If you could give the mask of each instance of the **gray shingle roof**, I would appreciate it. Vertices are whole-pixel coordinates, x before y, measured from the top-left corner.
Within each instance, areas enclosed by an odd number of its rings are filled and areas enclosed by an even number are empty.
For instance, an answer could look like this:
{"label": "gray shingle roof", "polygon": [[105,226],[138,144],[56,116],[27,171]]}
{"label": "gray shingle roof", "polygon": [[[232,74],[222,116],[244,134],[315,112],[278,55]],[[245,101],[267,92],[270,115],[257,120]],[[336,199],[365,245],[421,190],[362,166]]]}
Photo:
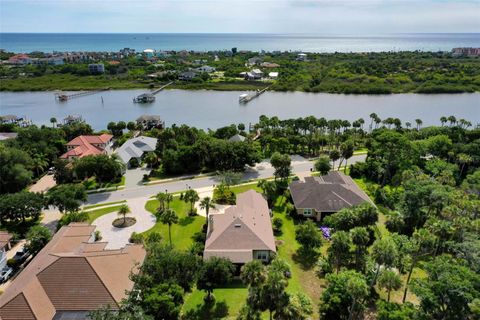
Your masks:
{"label": "gray shingle roof", "polygon": [[120,158],[125,164],[129,162],[131,158],[140,158],[144,152],[150,152],[155,150],[157,142],[156,138],[147,137],[143,136],[138,136],[140,137],[133,138],[126,141],[116,152]]}
{"label": "gray shingle roof", "polygon": [[344,208],[346,208],[366,202],[372,203],[370,199],[356,184],[350,177],[338,172],[329,172],[327,175],[319,177],[309,177],[305,178],[305,182],[301,181],[294,181],[289,186],[292,197],[296,208],[312,208],[319,212],[336,212]]}

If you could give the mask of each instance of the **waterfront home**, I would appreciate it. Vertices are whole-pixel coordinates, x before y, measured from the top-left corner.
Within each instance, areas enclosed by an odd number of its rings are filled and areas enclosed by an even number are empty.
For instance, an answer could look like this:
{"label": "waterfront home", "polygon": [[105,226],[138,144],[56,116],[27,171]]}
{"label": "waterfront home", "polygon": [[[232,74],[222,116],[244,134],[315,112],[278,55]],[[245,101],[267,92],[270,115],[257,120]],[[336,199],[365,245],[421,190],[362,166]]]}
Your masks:
{"label": "waterfront home", "polygon": [[189,81],[197,77],[197,73],[191,70],[188,71],[184,72],[183,72],[179,74],[178,79],[184,81]]}
{"label": "waterfront home", "polygon": [[81,158],[90,155],[95,155],[108,154],[110,151],[113,136],[109,134],[103,134],[99,135],[82,135],[75,138],[67,143],[67,152],[60,156],[61,159],[71,160],[77,158]]}
{"label": "waterfront home", "polygon": [[270,72],[268,75],[269,78],[272,79],[277,79],[279,74],[278,72]]}
{"label": "waterfront home", "polygon": [[246,73],[245,76],[246,81],[247,80],[258,80],[262,79],[263,75],[263,72],[259,69],[254,69]]}
{"label": "waterfront home", "polygon": [[69,125],[77,123],[83,123],[85,122],[83,118],[79,115],[69,115],[63,119],[63,125]]}
{"label": "waterfront home", "polygon": [[276,63],[266,62],[264,62],[260,64],[261,67],[268,68],[276,68],[280,67],[280,65]]}
{"label": "waterfront home", "polygon": [[8,60],[8,62],[11,64],[19,65],[23,65],[32,64],[32,58],[25,54],[18,54],[11,56]]}
{"label": "waterfront home", "polygon": [[263,59],[260,57],[252,57],[247,60],[247,66],[254,66],[259,64],[263,62]]}
{"label": "waterfront home", "polygon": [[119,250],[105,250],[107,242],[93,242],[95,226],[84,223],[73,223],[61,228],[52,239],[34,258],[14,280],[0,297],[0,318],[4,320],[25,319],[43,320],[60,319],[86,319],[88,312],[104,308],[118,310],[120,302],[127,297],[126,292],[132,289],[134,284],[130,277],[131,272],[138,272],[138,265],[143,263],[146,253],[142,245],[129,245]]}
{"label": "waterfront home", "polygon": [[206,65],[204,66],[202,66],[196,69],[196,70],[200,72],[211,73],[216,71],[217,70],[213,67]]}
{"label": "waterfront home", "polygon": [[366,202],[373,203],[365,192],[361,190],[351,177],[347,176],[340,172],[330,172],[326,175],[318,177],[306,177],[304,181],[293,181],[289,186],[290,192],[298,215],[315,219],[320,222],[327,215],[337,212],[342,209],[351,207]]}
{"label": "waterfront home", "polygon": [[105,70],[104,64],[100,63],[95,63],[97,64],[89,64],[88,67],[90,73],[93,74],[102,74],[106,71]]}
{"label": "waterfront home", "polygon": [[7,256],[6,252],[11,249],[11,244],[10,242],[13,237],[13,235],[5,231],[0,231],[0,270],[1,270],[7,266]]}
{"label": "waterfront home", "polygon": [[224,214],[210,214],[203,258],[206,260],[213,256],[230,259],[234,264],[241,265],[256,259],[266,262],[270,261],[273,255],[276,251],[276,247],[271,222],[270,212],[266,201],[262,195],[253,190],[248,191],[237,195],[236,205],[226,208]]}
{"label": "waterfront home", "polygon": [[18,135],[18,133],[14,132],[0,132],[0,141],[5,140],[11,139],[15,139]]}
{"label": "waterfront home", "polygon": [[298,53],[297,56],[296,60],[299,61],[307,61],[307,54],[303,53]]}
{"label": "waterfront home", "polygon": [[154,138],[143,136],[140,136],[127,140],[121,147],[116,150],[116,153],[122,161],[124,163],[130,168],[130,161],[135,158],[139,164],[143,156],[146,152],[150,152],[155,151],[157,140],[158,139]]}
{"label": "waterfront home", "polygon": [[154,128],[161,129],[165,127],[165,123],[161,118],[160,116],[156,115],[142,115],[136,119],[136,123],[138,127],[140,127],[144,130],[150,130]]}
{"label": "waterfront home", "polygon": [[22,119],[14,115],[2,115],[4,116],[0,116],[0,123],[9,124],[9,123],[11,124],[18,123]]}
{"label": "waterfront home", "polygon": [[236,134],[228,139],[230,140],[228,141],[233,142],[241,142],[245,141],[246,138],[243,136],[239,134]]}

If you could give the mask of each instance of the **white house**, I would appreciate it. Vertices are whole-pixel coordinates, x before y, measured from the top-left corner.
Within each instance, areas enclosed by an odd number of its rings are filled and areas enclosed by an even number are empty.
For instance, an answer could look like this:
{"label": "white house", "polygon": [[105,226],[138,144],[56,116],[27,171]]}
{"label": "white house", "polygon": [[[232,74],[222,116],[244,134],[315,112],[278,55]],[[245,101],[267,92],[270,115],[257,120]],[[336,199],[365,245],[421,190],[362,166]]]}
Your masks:
{"label": "white house", "polygon": [[260,80],[263,76],[263,72],[259,69],[254,69],[245,74],[245,79],[248,80]]}
{"label": "white house", "polygon": [[135,158],[140,161],[145,152],[151,152],[155,150],[158,139],[144,136],[138,136],[138,137],[127,140],[121,147],[117,149],[116,153],[125,164],[128,165],[131,159]]}
{"label": "white house", "polygon": [[202,66],[196,69],[197,70],[201,72],[211,73],[216,71],[217,70],[213,67],[206,65],[204,66]]}
{"label": "white house", "polygon": [[268,74],[269,78],[273,79],[277,79],[279,74],[278,72],[271,72]]}
{"label": "white house", "polygon": [[297,53],[297,57],[296,60],[299,61],[307,61],[307,54],[303,53],[299,53],[298,55]]}
{"label": "white house", "polygon": [[5,231],[0,231],[0,270],[2,270],[7,264],[7,258],[6,251],[10,249],[11,245],[10,244],[10,240],[11,240],[13,236],[9,233]]}

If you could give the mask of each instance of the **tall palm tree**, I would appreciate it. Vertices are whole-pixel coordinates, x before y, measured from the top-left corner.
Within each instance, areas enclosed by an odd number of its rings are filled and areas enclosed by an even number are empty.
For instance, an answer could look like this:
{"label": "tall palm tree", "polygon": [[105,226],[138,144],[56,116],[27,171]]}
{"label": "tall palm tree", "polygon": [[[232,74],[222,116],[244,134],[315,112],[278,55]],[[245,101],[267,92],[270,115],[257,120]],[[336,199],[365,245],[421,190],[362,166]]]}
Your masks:
{"label": "tall palm tree", "polygon": [[441,117],[440,118],[441,126],[443,127],[444,125],[447,121],[448,120],[447,117],[443,116]]}
{"label": "tall palm tree", "polygon": [[205,209],[206,213],[207,223],[208,225],[209,209],[211,208],[215,209],[215,206],[211,198],[210,197],[206,197],[202,199],[200,203],[200,207],[201,209]]}
{"label": "tall palm tree", "polygon": [[55,117],[51,117],[50,119],[50,123],[52,123],[52,127],[55,127],[57,122],[57,119]]}
{"label": "tall palm tree", "polygon": [[184,200],[186,203],[190,203],[191,207],[189,212],[193,213],[193,207],[195,202],[199,200],[199,196],[197,192],[195,190],[191,189],[190,189],[186,191],[184,195]]}
{"label": "tall palm tree", "polygon": [[167,197],[167,193],[160,192],[156,195],[156,199],[159,201],[159,206],[157,210],[160,214],[161,213],[166,209],[165,203],[166,205]]}
{"label": "tall palm tree", "polygon": [[421,127],[423,123],[424,122],[420,119],[415,119],[415,123],[417,124],[417,129],[418,131]]}
{"label": "tall palm tree", "polygon": [[448,121],[450,122],[450,126],[454,126],[452,125],[456,124],[457,121],[455,116],[452,115],[448,117]]}
{"label": "tall palm tree", "polygon": [[178,223],[179,218],[178,217],[176,213],[173,209],[167,209],[160,214],[158,218],[163,224],[167,224],[168,225],[169,237],[170,246],[172,246],[171,233],[171,225],[174,224]]}
{"label": "tall palm tree", "polygon": [[118,211],[118,215],[123,216],[123,224],[127,223],[126,222],[126,214],[130,213],[131,211],[128,205],[124,204],[122,205],[121,205]]}
{"label": "tall palm tree", "polygon": [[170,208],[170,204],[173,200],[173,195],[169,193],[165,192],[166,193],[165,200],[166,208],[168,209]]}

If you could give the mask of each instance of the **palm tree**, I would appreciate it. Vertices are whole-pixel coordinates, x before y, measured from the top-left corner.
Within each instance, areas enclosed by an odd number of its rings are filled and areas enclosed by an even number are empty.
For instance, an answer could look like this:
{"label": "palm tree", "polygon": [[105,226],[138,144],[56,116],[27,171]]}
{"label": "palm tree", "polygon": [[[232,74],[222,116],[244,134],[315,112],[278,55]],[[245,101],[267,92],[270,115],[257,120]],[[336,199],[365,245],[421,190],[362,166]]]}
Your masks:
{"label": "palm tree", "polygon": [[215,206],[211,198],[210,197],[206,197],[202,199],[200,203],[200,207],[201,209],[205,209],[207,221],[207,225],[208,224],[209,210],[211,208],[215,209]]}
{"label": "palm tree", "polygon": [[173,195],[168,193],[167,192],[166,190],[165,194],[166,192],[165,200],[166,208],[169,209],[170,207],[170,202],[174,201],[173,200]]}
{"label": "palm tree", "polygon": [[415,123],[417,124],[417,129],[418,131],[421,127],[423,123],[424,122],[420,119],[415,119]]}
{"label": "palm tree", "polygon": [[371,113],[370,115],[371,121],[370,125],[369,128],[370,126],[370,131],[371,131],[373,127],[373,123],[378,117],[376,113]]}
{"label": "palm tree", "polygon": [[397,290],[401,288],[402,286],[402,282],[400,277],[393,271],[389,270],[385,270],[380,276],[378,280],[378,284],[380,288],[382,288],[386,289],[387,293],[387,301],[390,302],[390,294],[392,290]]}
{"label": "palm tree", "polygon": [[145,157],[144,159],[148,166],[148,167],[152,168],[157,164],[158,160],[158,158],[155,152],[148,152]]}
{"label": "palm tree", "polygon": [[184,196],[184,200],[186,203],[190,203],[191,207],[190,209],[190,213],[191,213],[195,212],[193,210],[194,203],[199,200],[199,196],[197,192],[195,190],[191,189],[190,189],[186,191]]}
{"label": "palm tree", "polygon": [[411,123],[410,122],[406,122],[405,125],[408,130],[411,126]]}
{"label": "palm tree", "polygon": [[48,166],[48,162],[42,154],[38,154],[40,155],[36,155],[32,160],[32,169],[36,171],[37,176],[39,176],[41,171],[42,173],[46,168]]}
{"label": "palm tree", "polygon": [[158,218],[163,224],[167,224],[168,225],[169,237],[170,246],[172,246],[171,233],[171,225],[174,224],[178,223],[179,218],[178,217],[176,213],[173,209],[167,209],[162,213],[160,214]]}
{"label": "palm tree", "polygon": [[448,117],[448,121],[450,122],[450,126],[452,126],[457,123],[455,122],[457,121],[455,116],[452,115]]}
{"label": "palm tree", "polygon": [[240,277],[243,283],[249,286],[254,287],[265,282],[266,278],[266,272],[265,267],[260,260],[254,260],[245,264],[241,269]]}
{"label": "palm tree", "polygon": [[124,204],[122,205],[121,205],[118,211],[118,214],[119,216],[123,216],[123,224],[127,223],[126,222],[126,214],[130,213],[131,211],[128,205]]}
{"label": "palm tree", "polygon": [[448,120],[447,117],[443,116],[441,117],[440,118],[441,126],[443,127],[444,125],[447,121]]}
{"label": "palm tree", "polygon": [[160,192],[156,195],[156,199],[159,201],[159,206],[157,210],[160,214],[161,213],[165,210],[166,207],[165,204],[167,200],[167,193]]}
{"label": "palm tree", "polygon": [[55,117],[51,117],[50,119],[50,123],[52,123],[52,127],[56,127],[55,126],[57,122],[57,119]]}

